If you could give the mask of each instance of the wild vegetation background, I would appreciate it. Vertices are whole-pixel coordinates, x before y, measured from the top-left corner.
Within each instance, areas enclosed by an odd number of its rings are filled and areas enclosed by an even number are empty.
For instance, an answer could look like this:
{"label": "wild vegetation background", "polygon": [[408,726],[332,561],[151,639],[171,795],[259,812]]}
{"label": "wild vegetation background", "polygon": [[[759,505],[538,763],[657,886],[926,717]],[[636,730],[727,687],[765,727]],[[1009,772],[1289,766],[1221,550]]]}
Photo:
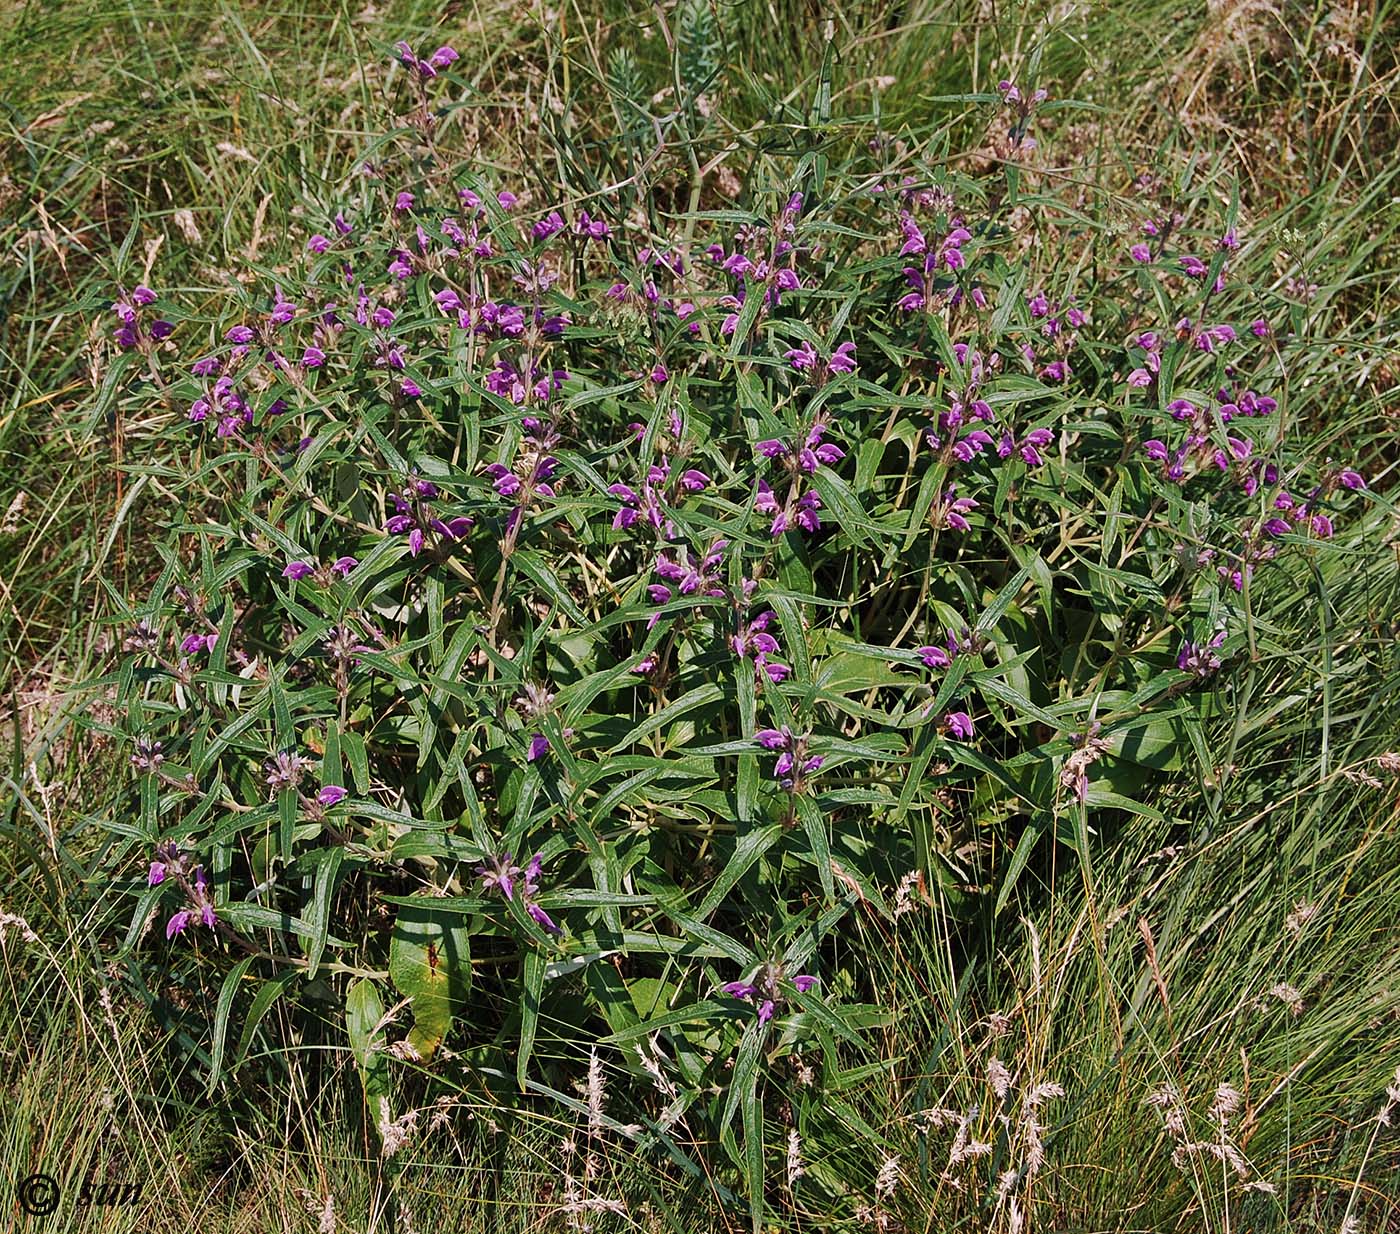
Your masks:
{"label": "wild vegetation background", "polygon": [[[861,977],[866,1055],[827,1072],[810,1121],[768,1108],[769,1200],[757,1218],[773,1228],[1392,1229],[1400,1225],[1400,968],[1397,534],[1392,492],[1399,347],[1400,24],[1395,4],[976,3],[496,4],[169,4],[6,4],[0,36],[0,488],[0,1214],[15,1228],[36,1228],[9,1186],[31,1170],[142,1181],[139,1208],[65,1212],[69,1230],[747,1229],[756,1211],[726,1146],[697,1133],[690,1170],[632,1133],[629,1096],[647,1069],[615,1043],[582,1056],[547,1022],[536,1045],[566,1091],[508,1100],[466,1066],[400,1082],[396,1151],[363,1109],[362,1060],[339,1033],[337,994],[275,1006],[230,1049],[240,1065],[224,1078],[209,1054],[224,970],[123,947],[133,904],[112,894],[114,852],[134,869],[117,830],[139,808],[115,675],[132,614],[164,567],[159,549],[183,519],[192,446],[158,401],[122,401],[110,311],[120,280],[148,282],[215,321],[234,286],[280,270],[328,220],[317,207],[404,113],[392,45],[453,46],[451,141],[484,181],[526,193],[540,211],[630,178],[655,218],[723,221],[803,158],[826,157],[837,181],[872,151],[997,186],[1009,161],[986,102],[1003,78],[1048,90],[1027,211],[1056,202],[1027,232],[1032,270],[1080,269],[1072,212],[1126,249],[1133,196],[1155,181],[1238,221],[1247,283],[1289,305],[1273,322],[1300,335],[1284,373],[1298,459],[1363,468],[1367,486],[1325,549],[1290,555],[1253,613],[1248,655],[1205,686],[1203,744],[1158,758],[1135,811],[1103,809],[1090,863],[1073,839],[1012,853],[996,799],[969,801],[913,911],[882,917],[853,893],[837,946]],[[952,1166],[961,1134],[997,1094],[996,1058],[1065,1093],[1014,1092],[996,1155],[1024,1153],[1028,1125],[1045,1158],[1014,1206]],[[610,1122],[589,1108],[601,1088]]]}

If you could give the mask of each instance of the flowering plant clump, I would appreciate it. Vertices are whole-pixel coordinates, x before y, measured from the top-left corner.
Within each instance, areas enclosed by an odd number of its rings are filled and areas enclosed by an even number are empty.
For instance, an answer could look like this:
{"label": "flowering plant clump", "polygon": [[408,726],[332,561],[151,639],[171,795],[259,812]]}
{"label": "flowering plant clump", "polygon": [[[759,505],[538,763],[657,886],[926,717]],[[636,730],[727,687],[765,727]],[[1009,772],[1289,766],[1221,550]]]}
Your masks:
{"label": "flowering plant clump", "polygon": [[[1304,318],[1283,290],[1249,281],[1251,237],[1213,191],[1164,201],[1146,184],[1128,197],[1132,232],[1043,194],[1021,206],[1013,186],[1030,173],[1046,92],[1004,80],[987,103],[1009,169],[977,180],[873,146],[838,177],[798,160],[746,186],[738,205],[667,219],[665,234],[609,203],[511,182],[434,144],[435,91],[450,87],[457,53],[398,44],[412,121],[321,203],[275,267],[208,300],[114,287],[119,346],[144,353],[119,398],[148,408],[157,389],[187,465],[162,481],[183,503],[158,575],[121,602],[122,649],[111,670],[131,751],[132,815],[112,824],[136,901],[127,948],[193,949],[226,974],[210,1081],[239,1061],[221,1037],[237,1024],[245,1046],[274,999],[333,989],[370,1098],[390,1099],[386,1060],[448,1068],[443,1042],[529,1087],[564,1065],[540,1034],[646,1047],[671,1103],[637,1125],[686,1161],[680,1127],[710,1124],[762,1204],[764,1094],[863,1049],[868,993],[834,942],[847,916],[891,917],[912,871],[970,923],[987,892],[1004,906],[1035,851],[1059,843],[1098,844],[1099,821],[1147,811],[1154,780],[1209,752],[1213,690],[1258,652],[1254,605],[1277,571],[1319,552],[1368,498],[1358,461],[1296,455],[1285,392]],[[1036,227],[1055,228],[1095,255],[1095,278],[1027,240]]]}

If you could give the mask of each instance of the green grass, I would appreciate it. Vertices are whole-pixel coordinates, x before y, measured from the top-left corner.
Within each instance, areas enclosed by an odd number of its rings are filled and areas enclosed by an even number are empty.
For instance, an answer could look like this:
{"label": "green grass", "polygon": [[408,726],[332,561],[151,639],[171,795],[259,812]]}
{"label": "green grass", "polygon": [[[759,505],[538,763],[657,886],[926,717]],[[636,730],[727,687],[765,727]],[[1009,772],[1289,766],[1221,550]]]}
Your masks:
{"label": "green grass", "polygon": [[[1258,615],[1272,649],[1221,697],[1211,768],[1186,765],[1158,804],[1166,818],[1123,826],[1085,869],[1038,848],[1007,911],[994,915],[989,895],[925,903],[887,927],[871,915],[843,944],[867,956],[887,994],[877,1070],[853,1076],[835,1097],[899,1151],[902,1177],[887,1206],[911,1231],[1006,1224],[1010,1214],[980,1205],[988,1189],[940,1181],[954,1128],[919,1133],[906,1117],[916,1095],[965,1114],[993,1151],[957,1177],[992,1181],[1027,1149],[1014,1101],[1001,1124],[985,1078],[990,1058],[1021,1059],[1015,1085],[1057,1081],[1079,1096],[1044,1104],[1047,1165],[1031,1192],[1040,1229],[1337,1229],[1348,1214],[1375,1230],[1400,1222],[1400,1136],[1375,1124],[1400,1054],[1397,778],[1369,760],[1400,745],[1396,520],[1387,500],[1400,355],[1397,6],[1363,9],[1126,3],[1072,7],[866,2],[841,9],[830,50],[817,6],[792,0],[669,9],[664,30],[648,5],[565,6],[547,23],[538,6],[388,3],[375,12],[309,3],[193,5],[9,5],[0,49],[0,520],[23,494],[13,530],[0,530],[0,905],[29,919],[42,945],[0,934],[0,1143],[13,1178],[44,1167],[73,1189],[91,1165],[144,1184],[140,1210],[74,1215],[67,1230],[316,1229],[306,1204],[334,1196],[339,1229],[562,1230],[563,1139],[586,1140],[579,1115],[547,1102],[514,1112],[493,1101],[489,1082],[461,1093],[446,1128],[429,1132],[430,1107],[405,1151],[385,1162],[358,1101],[353,1067],[332,1031],[245,1066],[238,1089],[207,1095],[178,1001],[217,998],[172,972],[149,1005],[133,1000],[99,941],[112,924],[93,883],[104,843],[92,822],[124,773],[120,755],[78,723],[110,704],[74,688],[109,664],[115,638],[106,593],[139,594],[159,567],[152,535],[173,517],[160,487],[119,470],[132,451],[157,449],[152,422],[119,419],[103,392],[113,354],[91,328],[113,278],[156,266],[163,283],[215,299],[233,271],[266,255],[307,205],[346,177],[384,114],[383,50],[396,39],[455,38],[474,86],[450,121],[455,142],[541,186],[562,174],[583,195],[642,172],[679,209],[703,167],[702,205],[728,201],[727,173],[760,184],[776,157],[811,142],[815,102],[827,77],[835,98],[823,141],[918,141],[942,124],[954,152],[968,132],[949,97],[984,90],[1011,69],[1087,106],[1055,114],[1081,157],[1063,170],[1109,218],[1133,177],[1153,166],[1223,184],[1235,174],[1251,230],[1287,226],[1298,263],[1322,289],[1312,309],[1313,362],[1291,380],[1289,406],[1323,455],[1364,459],[1383,497],[1325,573],[1293,561],[1300,604]],[[625,1214],[595,1213],[595,1229],[743,1229],[708,1186],[607,1132],[589,1193],[624,1204]],[[1208,1155],[1173,1165],[1175,1142],[1146,1098],[1164,1081],[1179,1087],[1196,1141],[1214,1135],[1207,1113],[1219,1083],[1244,1095],[1229,1130],[1264,1192],[1243,1194]],[[808,1176],[844,1196],[873,1194],[877,1153],[826,1126],[798,1129]],[[708,84],[712,113],[641,122],[680,71]],[[981,887],[1003,856],[976,832],[950,837],[965,883]],[[791,1230],[828,1228],[799,1185],[778,1215]],[[0,1219],[27,1228],[0,1172]],[[1283,983],[1303,998],[1296,1017],[1271,989]],[[1285,924],[1300,903],[1318,910],[1299,932]],[[987,1033],[993,1011],[1010,1018],[1004,1038]]]}

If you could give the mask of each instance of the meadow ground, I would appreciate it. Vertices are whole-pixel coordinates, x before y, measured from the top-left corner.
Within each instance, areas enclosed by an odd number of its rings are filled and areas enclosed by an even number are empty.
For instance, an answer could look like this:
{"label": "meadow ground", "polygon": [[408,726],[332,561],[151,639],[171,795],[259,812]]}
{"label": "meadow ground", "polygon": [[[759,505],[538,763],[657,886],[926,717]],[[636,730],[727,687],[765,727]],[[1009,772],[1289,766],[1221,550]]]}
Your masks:
{"label": "meadow ground", "polygon": [[[1393,503],[1400,360],[1400,13],[1394,3],[985,3],[980,0],[634,4],[217,3],[0,3],[0,913],[0,1227],[83,1231],[936,1229],[1380,1231],[1400,1229],[1400,598],[1400,526]],[[458,49],[443,135],[484,181],[513,185],[539,207],[633,196],[635,230],[720,225],[798,165],[841,182],[875,151],[896,172],[932,165],[997,186],[1009,155],[986,136],[998,80],[1032,81],[1051,95],[1040,140],[1051,162],[1025,171],[1028,263],[1108,287],[1098,249],[1073,228],[1128,245],[1132,195],[1151,179],[1238,219],[1243,280],[1300,339],[1278,377],[1296,459],[1361,466],[1368,488],[1324,549],[1297,551],[1253,597],[1228,672],[1206,685],[1199,728],[1025,845],[1006,840],[1006,795],[972,785],[923,837],[912,910],[880,914],[856,885],[826,964],[860,1014],[861,1054],[832,1052],[817,1095],[775,1085],[735,1145],[723,1079],[704,1073],[685,1143],[656,1134],[670,1072],[649,1107],[628,1095],[650,1081],[629,1047],[588,1051],[566,1005],[534,1006],[528,1035],[549,1079],[520,1097],[513,1062],[523,1016],[499,996],[487,1008],[494,1053],[452,1036],[458,1066],[395,1079],[398,1149],[365,1110],[371,1067],[337,1021],[350,965],[285,1003],[229,1006],[218,956],[191,966],[127,944],[136,853],[125,846],[156,800],[133,788],[119,661],[131,609],[161,574],[181,525],[216,516],[180,483],[196,459],[160,396],[133,401],[110,332],[115,286],[148,281],[213,321],[239,286],[282,273],[353,168],[404,120],[392,48],[396,41]],[[24,1211],[17,1184],[35,1170],[59,1179],[65,1208],[51,1219]],[[1116,490],[1064,553],[1121,543]],[[85,1176],[140,1183],[137,1204],[74,1206]],[[1130,640],[1091,626],[1107,674]],[[848,806],[887,786],[844,783]],[[913,818],[897,780],[886,804]],[[1084,680],[1071,644],[1064,681]],[[876,258],[852,241],[851,268]]]}

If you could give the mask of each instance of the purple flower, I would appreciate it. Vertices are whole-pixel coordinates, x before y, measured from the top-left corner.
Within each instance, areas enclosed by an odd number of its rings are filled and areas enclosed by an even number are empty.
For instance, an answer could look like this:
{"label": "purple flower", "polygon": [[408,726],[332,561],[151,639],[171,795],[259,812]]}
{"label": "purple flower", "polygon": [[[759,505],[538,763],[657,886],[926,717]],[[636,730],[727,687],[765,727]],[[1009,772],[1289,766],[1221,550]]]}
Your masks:
{"label": "purple flower", "polygon": [[282,299],[280,289],[276,293],[277,298],[273,309],[268,318],[269,323],[275,325],[284,325],[292,321],[296,314],[296,306],[294,302]]}
{"label": "purple flower", "polygon": [[755,739],[763,748],[781,752],[775,764],[773,774],[782,787],[793,793],[803,792],[802,777],[818,772],[824,761],[823,755],[809,756],[807,752],[808,736],[796,737],[785,724],[780,730],[761,730],[755,734]]}
{"label": "purple flower", "polygon": [[788,350],[784,355],[798,371],[806,371],[815,367],[819,359],[817,351],[810,342],[804,340],[798,347]]}
{"label": "purple flower", "polygon": [[281,751],[264,764],[267,785],[273,795],[295,788],[299,785],[307,767],[307,760],[294,752]]}
{"label": "purple flower", "polygon": [[966,531],[970,529],[970,525],[965,515],[978,506],[978,502],[971,497],[956,498],[956,485],[948,485],[934,515],[937,526],[947,526],[957,531]]}
{"label": "purple flower", "polygon": [[1212,652],[1223,644],[1225,637],[1225,631],[1221,630],[1205,646],[1200,646],[1188,640],[1184,641],[1177,658],[1178,668],[1199,678],[1203,678],[1217,671],[1221,666],[1221,659]]}
{"label": "purple flower", "polygon": [[928,668],[947,668],[951,663],[950,657],[943,649],[936,646],[929,645],[916,648],[916,653]]}
{"label": "purple flower", "polygon": [[1019,452],[1024,462],[1029,466],[1040,466],[1043,461],[1039,451],[1049,446],[1054,440],[1053,432],[1045,428],[1036,428],[1027,433],[1020,444]]}
{"label": "purple flower", "polygon": [[611,229],[605,220],[592,218],[586,210],[581,210],[575,222],[574,227],[575,232],[589,239],[602,240],[611,235]]}
{"label": "purple flower", "polygon": [[341,786],[327,785],[320,790],[316,800],[321,807],[331,807],[337,804],[347,796],[347,790]]}
{"label": "purple flower", "polygon": [[385,530],[394,535],[406,534],[411,555],[417,557],[427,542],[426,530],[430,529],[448,540],[460,539],[473,524],[468,516],[456,516],[445,518],[434,516],[427,503],[438,496],[438,488],[431,482],[419,479],[414,475],[403,490],[391,495],[395,512],[385,521]]}
{"label": "purple flower", "polygon": [[313,345],[305,348],[301,361],[302,368],[315,369],[320,367],[324,364],[326,357],[325,352]]}
{"label": "purple flower", "polygon": [[506,497],[512,496],[519,491],[522,485],[522,480],[504,465],[499,463],[493,463],[485,468],[486,474],[494,479],[493,489],[500,495]]}
{"label": "purple flower", "polygon": [[532,237],[537,241],[546,239],[564,230],[567,224],[557,210],[552,210],[546,217],[535,222],[531,229]]}
{"label": "purple flower", "polygon": [[323,254],[328,250],[331,245],[330,239],[318,233],[311,236],[308,241],[306,246],[309,251],[315,254]]}
{"label": "purple flower", "polygon": [[[739,980],[726,983],[720,987],[722,992],[735,998],[756,1003],[758,1022],[765,1023],[772,1019],[779,1003],[786,1001],[782,967],[775,963],[767,963],[749,980]],[[798,993],[808,993],[818,982],[814,976],[803,974],[793,977],[791,983]]]}
{"label": "purple flower", "polygon": [[182,909],[171,916],[167,924],[165,933],[167,940],[171,940],[176,935],[182,932],[189,926],[193,915],[189,909]]}
{"label": "purple flower", "polygon": [[722,269],[727,273],[737,278],[745,278],[755,271],[754,263],[745,255],[738,253],[734,253],[722,262]]}
{"label": "purple flower", "polygon": [[755,739],[764,749],[775,750],[783,749],[791,745],[793,738],[790,730],[785,726],[780,730],[761,730],[755,734]]}
{"label": "purple flower", "polygon": [[331,571],[341,574],[343,578],[348,575],[358,564],[357,559],[351,556],[342,556],[335,561],[331,567]]}
{"label": "purple flower", "polygon": [[488,859],[476,868],[477,874],[481,877],[484,891],[499,890],[506,899],[514,899],[515,879],[524,872],[514,864],[510,853],[500,853]]}
{"label": "purple flower", "polygon": [[849,341],[838,345],[827,364],[828,370],[832,373],[849,373],[855,371],[856,367],[855,356],[855,344]]}
{"label": "purple flower", "polygon": [[550,742],[543,734],[535,733],[530,740],[527,755],[527,761],[534,761],[544,756],[550,750]]}
{"label": "purple flower", "polygon": [[[195,867],[188,881],[184,880],[185,861],[173,844],[162,845],[161,855],[166,861],[153,863],[149,878],[153,886],[165,880],[168,863],[176,862],[177,875],[188,898],[188,905],[174,913],[166,924],[166,936],[168,940],[188,928],[197,913],[201,922],[207,927],[214,927],[216,916],[207,878],[202,866]],[[157,864],[160,868],[157,877]]]}
{"label": "purple flower", "polygon": [[974,733],[973,721],[968,714],[960,711],[948,713],[944,719],[945,724],[952,735],[965,740],[971,739]]}
{"label": "purple flower", "polygon": [[523,870],[515,864],[510,853],[502,853],[490,858],[476,869],[482,879],[484,890],[499,890],[505,899],[514,899],[519,877],[522,904],[533,920],[550,934],[559,935],[561,931],[548,913],[533,900],[538,891],[542,865],[542,854],[537,852]]}
{"label": "purple flower", "polygon": [[153,860],[150,865],[148,875],[148,885],[152,887],[159,885],[164,881],[167,871],[167,866],[165,862],[158,860]]}
{"label": "purple flower", "polygon": [[316,569],[313,565],[304,561],[291,561],[282,572],[282,577],[294,580],[301,580],[313,574]]}

